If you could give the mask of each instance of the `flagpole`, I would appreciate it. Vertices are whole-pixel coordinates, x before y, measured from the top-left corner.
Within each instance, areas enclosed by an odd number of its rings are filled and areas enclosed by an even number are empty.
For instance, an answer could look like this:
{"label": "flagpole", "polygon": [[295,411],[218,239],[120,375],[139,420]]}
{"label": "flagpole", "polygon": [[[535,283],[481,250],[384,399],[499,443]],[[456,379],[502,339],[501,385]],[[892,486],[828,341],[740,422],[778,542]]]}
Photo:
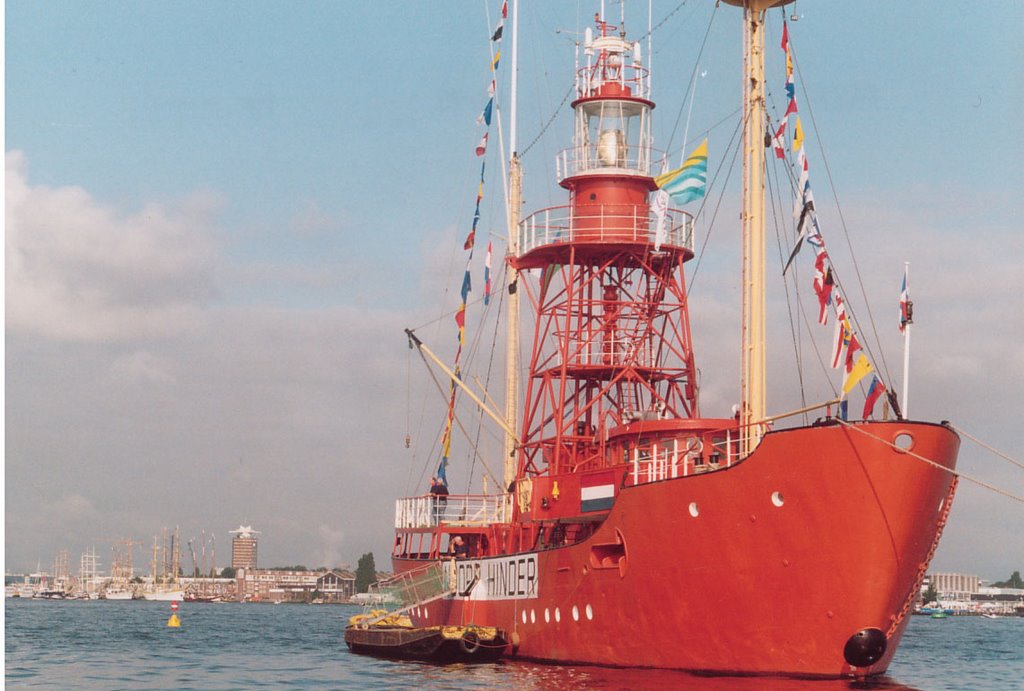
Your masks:
{"label": "flagpole", "polygon": [[904,330],[904,348],[903,371],[903,379],[901,405],[901,410],[904,420],[909,417],[908,393],[909,379],[909,372],[910,336],[912,320],[912,304],[909,298],[909,262],[905,262],[905,274],[904,278],[907,286],[907,318]]}

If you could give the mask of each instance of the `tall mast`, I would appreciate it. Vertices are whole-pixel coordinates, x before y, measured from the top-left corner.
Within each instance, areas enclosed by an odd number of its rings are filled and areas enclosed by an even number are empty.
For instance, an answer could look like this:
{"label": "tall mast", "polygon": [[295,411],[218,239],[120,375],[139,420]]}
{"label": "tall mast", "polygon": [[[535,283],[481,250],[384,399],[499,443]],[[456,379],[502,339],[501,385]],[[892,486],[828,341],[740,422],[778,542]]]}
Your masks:
{"label": "tall mast", "polygon": [[742,332],[740,421],[741,429],[741,455],[747,455],[757,446],[763,434],[762,422],[766,415],[765,252],[765,206],[764,189],[765,147],[764,143],[766,114],[764,82],[764,22],[767,9],[786,4],[791,0],[725,0],[730,4],[744,7],[744,65],[743,88],[744,101],[743,124],[744,171],[742,217],[743,253],[742,278]]}
{"label": "tall mast", "polygon": [[[507,296],[506,383],[505,419],[507,432],[504,438],[504,451],[503,492],[509,487],[516,475],[516,459],[515,452],[518,442],[518,370],[520,303],[517,287],[518,272],[509,261],[507,268]],[[510,82],[510,150],[508,212],[508,253],[510,260],[519,256],[518,230],[522,193],[522,176],[517,150],[517,128],[518,34],[518,0],[512,0],[512,54]]]}

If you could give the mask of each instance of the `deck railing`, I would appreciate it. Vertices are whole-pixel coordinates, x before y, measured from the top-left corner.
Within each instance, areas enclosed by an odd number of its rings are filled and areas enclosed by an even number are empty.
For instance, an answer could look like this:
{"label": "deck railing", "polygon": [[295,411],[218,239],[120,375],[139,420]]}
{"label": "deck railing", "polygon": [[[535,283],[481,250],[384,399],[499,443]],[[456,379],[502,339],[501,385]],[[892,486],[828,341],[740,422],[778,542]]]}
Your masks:
{"label": "deck railing", "polygon": [[418,528],[427,528],[439,525],[461,526],[465,527],[482,526],[497,522],[507,522],[511,514],[511,496],[506,494],[500,495],[448,495],[447,497],[430,495],[401,498],[396,501],[395,527],[399,529]]}
{"label": "deck railing", "polygon": [[[519,250],[521,255],[545,245],[583,241],[594,242],[631,242],[654,243],[656,239],[657,216],[647,205],[634,205],[630,211],[619,206],[607,212],[604,206],[596,206],[596,213],[588,214],[579,207],[574,215],[570,206],[552,207],[535,212],[521,222],[518,229]],[[692,251],[694,222],[690,214],[679,209],[669,208],[666,213],[664,221],[664,237],[661,244],[685,248]]]}
{"label": "deck railing", "polygon": [[697,474],[727,468],[738,460],[738,438],[735,430],[724,430],[712,441],[704,436],[693,436],[652,443],[648,446],[633,448],[630,460],[631,467],[627,477],[626,485],[638,485]]}

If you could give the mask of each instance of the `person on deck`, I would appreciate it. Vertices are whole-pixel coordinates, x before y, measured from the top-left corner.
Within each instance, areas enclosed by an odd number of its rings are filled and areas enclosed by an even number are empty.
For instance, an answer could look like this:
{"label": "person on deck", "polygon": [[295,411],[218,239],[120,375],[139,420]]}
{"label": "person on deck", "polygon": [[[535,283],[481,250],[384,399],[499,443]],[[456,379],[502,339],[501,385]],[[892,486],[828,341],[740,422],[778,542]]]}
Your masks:
{"label": "person on deck", "polygon": [[451,546],[452,553],[455,558],[465,558],[469,556],[469,546],[463,539],[461,536],[455,536],[452,541]]}
{"label": "person on deck", "polygon": [[434,524],[440,524],[442,518],[444,517],[448,500],[449,491],[445,483],[436,477],[432,477],[431,484],[430,493],[432,497]]}

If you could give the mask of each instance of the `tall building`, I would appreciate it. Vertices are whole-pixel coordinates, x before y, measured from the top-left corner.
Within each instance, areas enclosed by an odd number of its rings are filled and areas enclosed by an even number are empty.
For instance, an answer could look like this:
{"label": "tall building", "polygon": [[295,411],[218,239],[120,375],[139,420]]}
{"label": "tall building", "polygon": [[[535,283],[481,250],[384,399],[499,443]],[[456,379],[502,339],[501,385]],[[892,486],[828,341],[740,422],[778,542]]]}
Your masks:
{"label": "tall building", "polygon": [[232,540],[232,551],[231,566],[235,569],[257,569],[257,536],[260,531],[253,530],[251,526],[241,526],[237,529],[229,532],[235,536]]}

